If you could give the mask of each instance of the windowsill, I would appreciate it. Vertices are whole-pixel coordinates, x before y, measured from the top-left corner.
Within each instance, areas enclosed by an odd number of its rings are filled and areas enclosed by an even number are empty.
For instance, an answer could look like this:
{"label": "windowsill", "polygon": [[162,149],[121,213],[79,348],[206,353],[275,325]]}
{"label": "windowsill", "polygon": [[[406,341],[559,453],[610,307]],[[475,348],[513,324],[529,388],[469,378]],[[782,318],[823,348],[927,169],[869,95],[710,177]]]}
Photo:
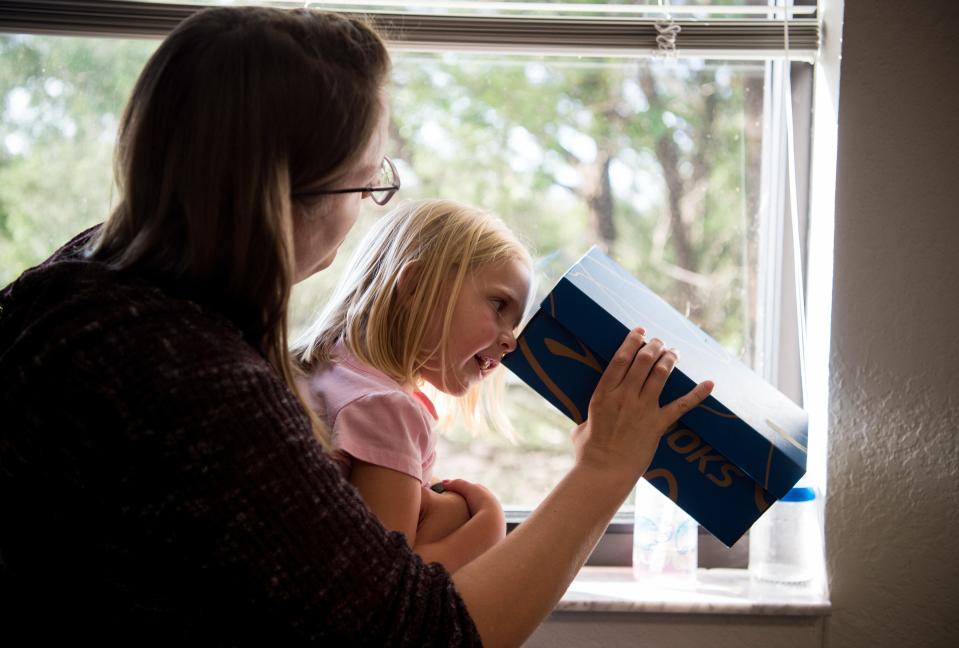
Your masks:
{"label": "windowsill", "polygon": [[747,569],[698,569],[696,583],[684,584],[678,580],[665,578],[654,583],[640,583],[634,580],[630,567],[584,567],[555,608],[554,612],[620,612],[791,616],[824,616],[830,613],[831,605],[821,586],[798,586],[751,582]]}

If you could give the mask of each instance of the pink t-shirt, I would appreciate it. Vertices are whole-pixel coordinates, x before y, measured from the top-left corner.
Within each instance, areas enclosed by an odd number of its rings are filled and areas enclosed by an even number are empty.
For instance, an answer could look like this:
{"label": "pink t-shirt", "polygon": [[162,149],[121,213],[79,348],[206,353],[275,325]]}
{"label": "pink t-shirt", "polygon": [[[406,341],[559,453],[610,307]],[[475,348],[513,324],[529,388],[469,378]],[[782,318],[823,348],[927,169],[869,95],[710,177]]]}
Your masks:
{"label": "pink t-shirt", "polygon": [[401,472],[428,484],[435,458],[435,433],[436,415],[432,404],[424,394],[408,390],[382,372],[359,361],[341,341],[334,348],[335,362],[319,363],[307,378],[306,392],[311,405],[330,430],[336,458],[345,477],[350,476],[353,458]]}

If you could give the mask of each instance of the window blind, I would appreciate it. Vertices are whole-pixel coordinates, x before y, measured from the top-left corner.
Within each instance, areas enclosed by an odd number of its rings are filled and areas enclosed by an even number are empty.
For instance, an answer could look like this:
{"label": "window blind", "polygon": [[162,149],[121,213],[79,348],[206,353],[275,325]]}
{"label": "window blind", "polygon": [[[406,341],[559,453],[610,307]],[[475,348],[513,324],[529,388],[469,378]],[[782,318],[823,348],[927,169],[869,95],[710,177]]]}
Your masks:
{"label": "window blind", "polygon": [[[309,7],[366,15],[384,34],[392,46],[402,49],[463,49],[557,54],[641,56],[655,53],[666,8],[670,11],[670,23],[678,28],[675,43],[678,54],[702,57],[762,58],[783,56],[784,28],[789,30],[789,57],[795,60],[812,60],[819,46],[819,24],[814,15],[815,7],[789,7],[785,9],[763,6],[669,7],[625,5],[552,5],[545,3],[507,3],[503,2],[441,3],[406,5],[412,9],[404,11],[400,3],[310,2]],[[208,5],[202,3],[184,4],[133,1],[77,0],[9,0],[0,4],[0,32],[123,37],[163,37],[186,17]],[[304,6],[294,2],[263,2],[268,6]],[[438,5],[448,5],[445,11],[436,10]]]}

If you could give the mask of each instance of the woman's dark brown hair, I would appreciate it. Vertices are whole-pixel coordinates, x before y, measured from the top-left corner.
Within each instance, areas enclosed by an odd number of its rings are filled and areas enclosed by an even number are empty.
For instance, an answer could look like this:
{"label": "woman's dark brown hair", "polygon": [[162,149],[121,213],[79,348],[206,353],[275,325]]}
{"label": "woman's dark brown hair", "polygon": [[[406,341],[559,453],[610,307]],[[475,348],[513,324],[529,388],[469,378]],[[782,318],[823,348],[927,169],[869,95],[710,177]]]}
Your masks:
{"label": "woman's dark brown hair", "polygon": [[93,243],[92,256],[110,264],[202,291],[226,307],[248,338],[294,391],[293,369],[287,347],[287,306],[295,272],[292,237],[293,195],[329,185],[350,171],[371,138],[384,106],[382,92],[389,70],[389,57],[381,38],[364,21],[336,14],[246,7],[206,9],[187,19],[166,38],[147,63],[134,88],[120,125],[115,169],[121,201]]}

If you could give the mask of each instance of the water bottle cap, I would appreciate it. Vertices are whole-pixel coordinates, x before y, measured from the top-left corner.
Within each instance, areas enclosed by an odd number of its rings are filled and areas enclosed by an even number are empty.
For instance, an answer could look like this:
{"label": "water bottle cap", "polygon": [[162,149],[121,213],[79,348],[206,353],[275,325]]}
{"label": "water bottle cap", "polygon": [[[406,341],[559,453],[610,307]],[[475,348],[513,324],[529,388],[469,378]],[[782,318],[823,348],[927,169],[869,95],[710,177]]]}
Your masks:
{"label": "water bottle cap", "polygon": [[815,499],[815,493],[813,489],[809,487],[793,487],[780,501],[789,502],[801,502],[810,501]]}

